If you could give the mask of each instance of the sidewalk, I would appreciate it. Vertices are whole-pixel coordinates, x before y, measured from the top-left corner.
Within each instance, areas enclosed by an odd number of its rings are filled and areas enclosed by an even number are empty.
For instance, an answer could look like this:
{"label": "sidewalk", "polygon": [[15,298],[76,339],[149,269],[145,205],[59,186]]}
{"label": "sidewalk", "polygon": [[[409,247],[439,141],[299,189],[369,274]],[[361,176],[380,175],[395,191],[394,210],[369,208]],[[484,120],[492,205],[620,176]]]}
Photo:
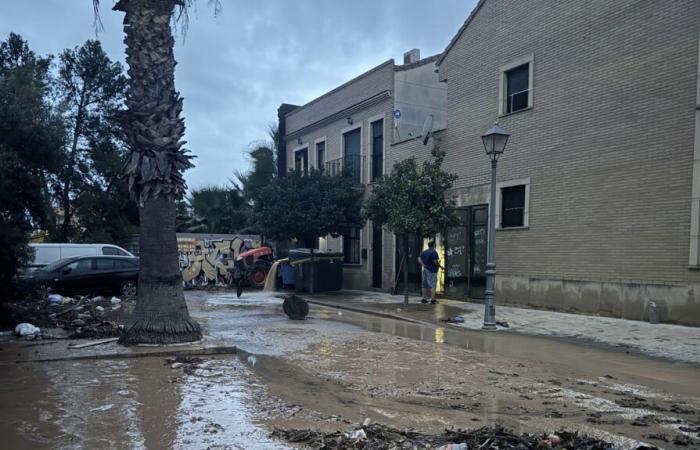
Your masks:
{"label": "sidewalk", "polygon": [[[496,312],[497,321],[506,321],[510,328],[497,327],[511,332],[578,340],[616,347],[624,351],[641,353],[650,356],[691,363],[700,364],[700,328],[677,325],[659,324],[654,325],[640,321],[555,312],[497,305]],[[444,326],[460,327],[473,330],[481,329],[484,304],[442,299],[437,305],[421,304],[419,297],[411,297],[408,309],[403,306],[403,296],[379,292],[345,290],[304,296],[311,302],[369,313],[394,317],[398,319],[423,322]],[[442,320],[458,315],[464,316],[464,323],[447,323]]]}

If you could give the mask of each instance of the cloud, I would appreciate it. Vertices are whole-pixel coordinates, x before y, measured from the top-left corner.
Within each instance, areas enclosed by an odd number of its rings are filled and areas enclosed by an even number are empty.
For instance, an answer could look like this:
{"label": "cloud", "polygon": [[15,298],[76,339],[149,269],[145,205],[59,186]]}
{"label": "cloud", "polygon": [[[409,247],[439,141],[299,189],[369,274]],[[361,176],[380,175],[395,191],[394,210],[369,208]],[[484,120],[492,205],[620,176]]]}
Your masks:
{"label": "cloud", "polygon": [[[418,46],[424,56],[442,51],[472,9],[475,0],[442,0],[438,3],[419,0],[358,0],[351,2],[316,0],[222,0],[223,13],[215,18],[207,0],[200,0],[195,10],[190,11],[190,23],[186,36],[178,36],[175,52],[177,60],[176,85],[185,99],[186,138],[190,149],[197,155],[196,166],[185,174],[190,188],[211,184],[225,184],[234,171],[246,170],[249,163],[245,153],[251,142],[267,138],[267,127],[276,121],[276,111],[280,103],[303,104],[390,58],[401,59],[404,51]],[[89,0],[29,0],[25,1],[5,1],[0,4],[0,38],[4,40],[11,31],[21,34],[38,54],[57,54],[65,48],[73,47],[95,37],[92,8]],[[101,17],[105,28],[98,36],[112,59],[124,61],[122,14],[111,11],[112,1],[102,0]]]}

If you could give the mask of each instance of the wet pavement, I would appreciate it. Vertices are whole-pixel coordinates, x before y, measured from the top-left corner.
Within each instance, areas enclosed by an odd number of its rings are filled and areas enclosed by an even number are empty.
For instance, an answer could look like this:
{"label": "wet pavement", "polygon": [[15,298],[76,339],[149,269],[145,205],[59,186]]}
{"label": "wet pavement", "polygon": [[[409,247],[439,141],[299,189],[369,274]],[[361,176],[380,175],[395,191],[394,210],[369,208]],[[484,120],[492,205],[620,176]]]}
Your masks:
{"label": "wet pavement", "polygon": [[[74,360],[16,364],[11,356],[24,342],[0,341],[0,405],[0,431],[6,448],[241,448],[252,449],[287,448],[268,436],[273,427],[348,430],[366,418],[398,428],[410,427],[428,433],[451,427],[471,428],[500,423],[518,432],[541,432],[563,428],[582,431],[628,449],[644,442],[664,448],[686,448],[681,441],[700,447],[700,367],[548,338],[466,330],[432,324],[412,323],[312,305],[308,321],[290,321],[282,314],[281,299],[262,293],[245,293],[241,299],[228,292],[192,291],[186,293],[191,312],[208,332],[206,346],[237,346],[237,355],[204,355],[197,364],[181,366],[161,356],[124,359]],[[427,311],[421,321],[429,322],[434,312]]]}
{"label": "wet pavement", "polygon": [[[496,320],[508,323],[508,328],[498,326],[499,330],[505,332],[558,338],[579,341],[588,345],[595,345],[672,360],[700,364],[700,328],[669,324],[653,324],[639,321],[608,317],[550,311],[520,307],[497,305]],[[436,306],[420,304],[420,297],[410,297],[408,308],[403,305],[403,296],[379,292],[343,290],[307,296],[312,301],[350,309],[433,323],[459,315],[463,318],[464,323],[453,323],[449,326],[477,330],[482,328],[483,304],[471,302],[441,299]]]}

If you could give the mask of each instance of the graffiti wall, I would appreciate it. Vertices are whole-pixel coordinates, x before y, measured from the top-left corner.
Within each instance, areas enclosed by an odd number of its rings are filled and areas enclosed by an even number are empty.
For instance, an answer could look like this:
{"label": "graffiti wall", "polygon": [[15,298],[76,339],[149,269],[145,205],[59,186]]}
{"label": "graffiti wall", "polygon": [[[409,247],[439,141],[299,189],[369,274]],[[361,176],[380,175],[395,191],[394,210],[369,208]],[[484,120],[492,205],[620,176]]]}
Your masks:
{"label": "graffiti wall", "polygon": [[227,282],[230,275],[228,269],[233,267],[235,259],[241,251],[245,251],[249,247],[260,247],[260,237],[256,235],[222,235],[187,233],[178,233],[177,236],[180,268],[184,284],[192,286],[204,286],[212,284],[222,284]]}

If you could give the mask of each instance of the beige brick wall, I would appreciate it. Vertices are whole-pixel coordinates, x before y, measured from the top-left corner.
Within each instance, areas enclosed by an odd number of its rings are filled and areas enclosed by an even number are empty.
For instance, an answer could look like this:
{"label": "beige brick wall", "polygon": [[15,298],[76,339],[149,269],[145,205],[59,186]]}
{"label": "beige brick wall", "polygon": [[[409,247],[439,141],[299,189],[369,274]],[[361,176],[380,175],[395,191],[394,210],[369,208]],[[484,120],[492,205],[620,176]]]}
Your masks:
{"label": "beige brick wall", "polygon": [[499,68],[521,57],[534,54],[534,108],[498,119],[513,136],[499,164],[498,181],[531,177],[529,229],[497,231],[496,251],[499,276],[532,278],[687,283],[700,283],[700,272],[688,270],[690,206],[700,15],[700,2],[693,0],[658,1],[488,0],[440,65],[440,76],[448,80],[448,124],[443,136],[447,167],[459,175],[459,189],[487,184],[490,168],[479,137],[498,115]]}

